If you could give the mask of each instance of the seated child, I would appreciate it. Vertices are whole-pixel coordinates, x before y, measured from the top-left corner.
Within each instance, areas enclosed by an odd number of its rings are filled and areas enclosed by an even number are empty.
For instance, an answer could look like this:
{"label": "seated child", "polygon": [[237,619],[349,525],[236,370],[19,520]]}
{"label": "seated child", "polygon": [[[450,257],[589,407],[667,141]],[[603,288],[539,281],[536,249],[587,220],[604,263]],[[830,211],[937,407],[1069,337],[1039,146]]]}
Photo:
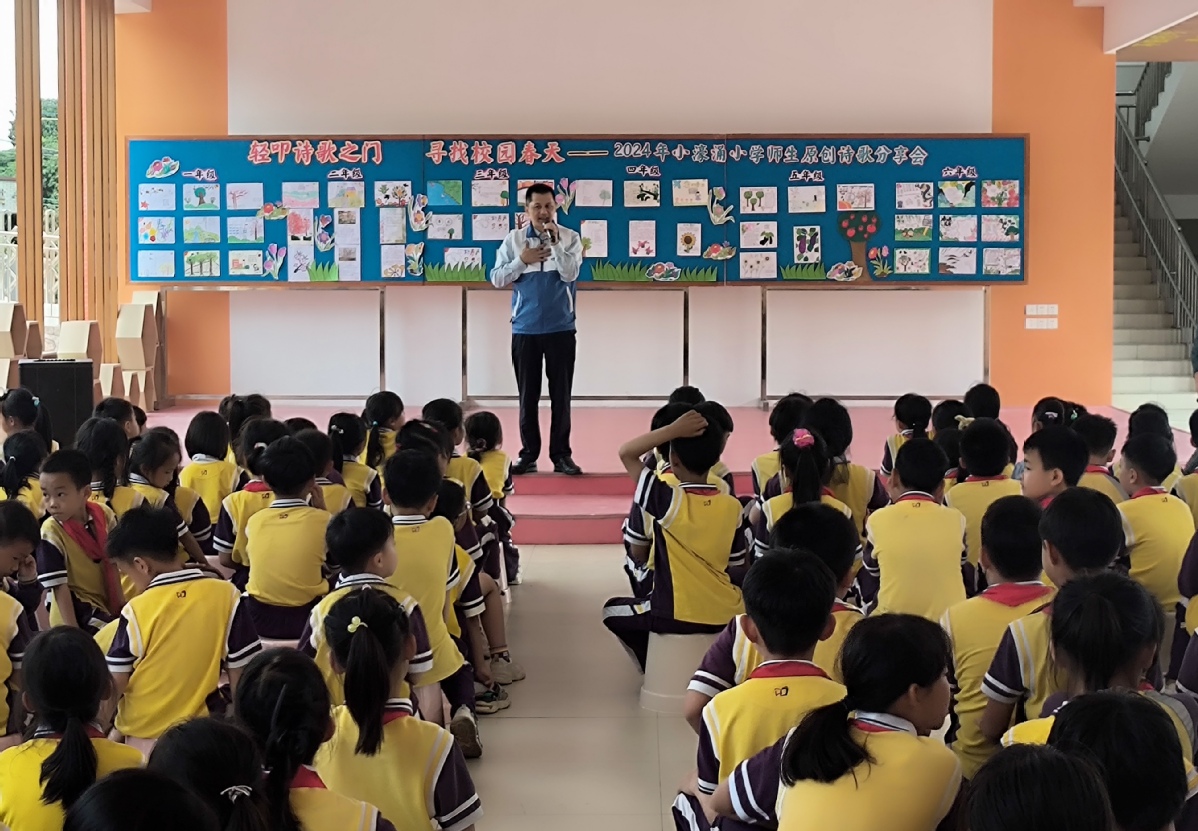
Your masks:
{"label": "seated child", "polygon": [[113,700],[118,702],[115,727],[126,739],[155,740],[175,722],[208,714],[207,699],[220,686],[222,670],[227,673],[230,689],[235,693],[242,669],[262,647],[239,591],[226,581],[209,577],[198,569],[179,565],[172,513],[145,507],[127,512],[109,536],[108,551],[118,567],[137,587],[140,593],[125,605],[106,659],[114,680]]}
{"label": "seated child", "polygon": [[990,419],[976,419],[968,425],[961,434],[960,447],[960,464],[967,476],[944,496],[945,505],[959,511],[965,516],[967,552],[970,564],[975,570],[979,565],[982,520],[988,508],[1003,497],[1021,494],[1021,485],[1003,474],[1008,462],[1008,438],[1005,430],[996,422]]}
{"label": "seated child", "polygon": [[1077,486],[1086,468],[1089,456],[1084,440],[1076,433],[1066,427],[1050,426],[1034,432],[1024,443],[1024,469],[1021,481],[1024,495],[1039,503],[1045,509],[1055,498],[1069,488]]}
{"label": "seated child", "polygon": [[964,401],[953,399],[945,399],[936,404],[932,409],[931,420],[931,437],[945,430],[954,429],[963,430],[962,421],[968,422],[974,416]]}
{"label": "seated child", "polygon": [[[433,668],[421,678],[426,684],[439,684],[450,704],[451,722],[449,726],[467,758],[478,758],[483,751],[474,710],[473,671],[450,636],[446,625],[447,617],[452,612],[447,601],[448,593],[462,579],[455,560],[454,526],[442,517],[430,517],[436,505],[438,490],[443,477],[437,458],[428,452],[406,448],[397,452],[387,463],[384,475],[385,497],[393,512],[393,531],[398,564],[388,581],[417,601],[423,611],[433,655]],[[439,721],[440,713],[425,713],[426,717]]]}
{"label": "seated child", "polygon": [[853,628],[843,646],[841,661],[847,697],[810,712],[790,735],[738,766],[717,790],[710,807],[721,816],[795,831],[883,828],[893,831],[929,831],[948,816],[961,784],[961,767],[954,754],[930,734],[942,727],[951,699],[947,675],[951,652],[944,631],[936,624],[913,615],[886,614],[869,617]]}
{"label": "seated child", "polygon": [[1184,620],[1185,611],[1178,581],[1185,555],[1195,531],[1193,515],[1183,501],[1168,493],[1161,485],[1175,465],[1176,457],[1171,444],[1154,434],[1141,434],[1128,440],[1123,448],[1120,483],[1131,498],[1117,506],[1122,514],[1125,544],[1130,562],[1130,576],[1148,589],[1164,609],[1166,618],[1165,632],[1160,652],[1163,669],[1168,671],[1173,652],[1172,647],[1179,614]]}
{"label": "seated child", "polygon": [[251,517],[271,504],[275,497],[262,478],[261,460],[266,449],[273,442],[289,435],[286,426],[281,422],[266,417],[249,420],[242,428],[238,449],[239,457],[252,478],[245,487],[229,495],[222,503],[220,516],[213,533],[213,546],[221,565],[234,571],[233,583],[243,588],[248,578],[248,560],[246,552],[246,528]]}
{"label": "seated child", "polygon": [[316,484],[321,490],[325,509],[334,514],[344,511],[353,503],[351,493],[346,485],[334,482],[331,477],[336,475],[333,459],[332,442],[328,436],[316,429],[306,429],[295,433],[295,439],[305,446],[315,461],[315,470]]}
{"label": "seated child", "polygon": [[414,599],[386,581],[394,572],[397,562],[391,520],[381,510],[353,508],[332,517],[326,531],[325,538],[329,564],[339,570],[335,586],[312,610],[308,623],[297,644],[298,650],[313,657],[325,678],[333,706],[344,704],[343,676],[332,667],[330,647],[324,638],[323,620],[334,603],[354,588],[369,587],[386,593],[397,601],[408,616],[416,650],[409,662],[406,680],[412,687],[411,696],[426,709],[440,708],[441,693],[438,686],[428,687],[424,677],[433,667],[433,657],[423,613]]}
{"label": "seated child", "polygon": [[[996,744],[1012,724],[1039,717],[1049,697],[1061,690],[1064,680],[1056,670],[1050,652],[1051,603],[1044,603],[1040,608],[1012,622],[1003,634],[982,684],[982,690],[988,700],[980,724],[982,735],[992,744]],[[1089,489],[1071,488],[1054,500],[1042,514],[1039,530],[1042,541],[1042,565],[1051,584],[1059,588],[1078,577],[1104,572],[1114,564],[1123,547],[1122,521],[1118,509],[1104,494]]]}
{"label": "seated child", "polygon": [[[494,413],[484,411],[473,413],[464,422],[468,454],[479,463],[493,499],[492,507],[488,513],[490,520],[487,530],[499,545],[504,569],[509,582],[515,585],[519,584],[519,551],[510,535],[516,521],[506,506],[506,498],[514,492],[511,470],[511,460],[501,448],[503,443],[502,425]],[[483,566],[494,580],[499,577],[498,564],[487,561]]]}
{"label": "seated child", "polygon": [[226,450],[230,443],[229,427],[217,412],[203,411],[193,417],[186,434],[184,442],[190,461],[179,474],[180,484],[198,493],[209,511],[211,523],[215,525],[218,521],[223,500],[235,491],[240,475],[236,463],[225,460]]}
{"label": "seated child", "polygon": [[[837,596],[832,609],[835,628],[831,636],[817,642],[812,661],[834,680],[840,682],[837,658],[842,644],[850,629],[864,617],[861,610],[846,601],[845,597],[852,585],[860,548],[855,529],[843,514],[830,506],[817,503],[807,503],[787,512],[774,527],[770,541],[770,550],[801,550],[811,552],[830,569],[837,581]],[[761,655],[746,633],[743,614],[731,621],[708,650],[690,682],[684,703],[684,717],[698,733],[703,707],[719,693],[743,682],[761,662]]]}
{"label": "seated child", "polygon": [[[43,595],[36,581],[36,566],[32,557],[40,538],[37,518],[20,502],[0,502],[0,576],[4,577],[0,600],[0,712],[0,750],[20,743],[25,720],[21,700],[21,665],[24,653],[37,627],[34,615]],[[20,581],[14,584],[10,578]]]}
{"label": "seated child", "polygon": [[[648,604],[639,598],[613,598],[604,605],[604,624],[626,646],[643,672],[650,632],[678,634],[717,633],[743,609],[740,592],[727,573],[730,560],[743,550],[742,507],[736,498],[709,483],[708,476],[725,443],[711,403],[707,401],[666,427],[627,442],[620,449],[620,458],[630,476],[637,480],[636,502],[651,518],[655,577]],[[674,486],[644,466],[642,456],[668,440],[670,467],[680,483]]]}
{"label": "seated child", "polygon": [[252,394],[244,396],[234,394],[223,398],[218,407],[218,414],[226,420],[231,438],[231,443],[225,456],[226,460],[235,464],[241,464],[243,460],[240,450],[242,443],[242,432],[245,425],[252,419],[272,419],[272,404],[266,397],[259,394]]}
{"label": "seated child", "polygon": [[332,444],[334,469],[340,474],[345,485],[349,490],[354,503],[358,507],[369,507],[379,509],[383,508],[381,477],[375,469],[357,461],[365,451],[367,436],[366,428],[360,417],[349,413],[336,413],[329,419],[328,436]]}
{"label": "seated child", "polygon": [[298,640],[311,610],[330,588],[324,573],[326,554],[324,539],[331,516],[324,508],[308,505],[309,498],[318,506],[323,504],[313,473],[315,465],[305,446],[294,438],[284,437],[271,444],[261,455],[260,468],[266,483],[275,497],[269,507],[254,514],[247,523],[245,531],[249,571],[245,601],[258,633],[269,639]]}
{"label": "seated child", "polygon": [[[1033,408],[1031,423],[1032,435],[1048,426],[1062,427],[1070,425],[1072,420],[1069,406],[1059,398],[1050,397],[1040,399]],[[1016,466],[1013,476],[1016,480],[1022,481],[1025,462],[1021,460]]]}
{"label": "seated child", "polygon": [[954,426],[937,430],[932,438],[935,443],[945,455],[948,466],[945,472],[943,486],[945,498],[951,489],[966,478],[966,474],[959,464],[961,456],[960,446],[961,440],[961,430]]}
{"label": "seated child", "polygon": [[1114,421],[1103,416],[1088,414],[1079,418],[1072,424],[1072,429],[1085,441],[1089,455],[1089,463],[1079,482],[1079,486],[1094,489],[1104,493],[1118,505],[1129,497],[1111,471],[1110,466],[1114,456],[1114,450],[1118,429]]}
{"label": "seated child", "polygon": [[4,442],[3,451],[6,460],[3,465],[2,481],[5,500],[20,502],[40,520],[44,515],[43,499],[38,478],[42,464],[48,455],[46,445],[38,434],[30,429],[11,434]]}
{"label": "seated child", "polygon": [[1107,792],[1098,767],[1085,757],[1064,753],[1050,746],[1021,745],[1002,750],[983,766],[970,785],[963,828],[967,831],[1026,831],[1030,829],[1060,831],[1115,831]]}
{"label": "seated child", "polygon": [[[482,807],[462,754],[451,733],[436,724],[413,718],[414,708],[401,686],[413,648],[407,618],[401,606],[385,593],[359,588],[338,599],[324,619],[325,638],[332,647],[334,663],[345,675],[346,705],[333,709],[335,731],[316,756],[316,772],[335,792],[379,806],[383,816],[401,829],[432,827],[470,831],[482,816]],[[364,648],[355,642],[364,639],[369,642]]]}
{"label": "seated child", "polygon": [[177,517],[177,527],[187,529],[180,535],[178,548],[183,559],[198,565],[207,566],[207,556],[211,551],[211,520],[205,507],[196,508],[199,504],[198,495],[177,485],[176,478],[181,460],[181,449],[176,435],[167,428],[152,428],[133,445],[128,466],[130,487],[141,495],[145,501],[142,505],[162,507]]}
{"label": "seated child", "polygon": [[66,831],[154,831],[168,827],[173,831],[221,831],[216,815],[188,789],[174,781],[141,768],[118,770],[98,781],[84,793],[70,809],[59,827]]}
{"label": "seated child", "polygon": [[1172,712],[1156,705],[1148,697],[1129,692],[1106,691],[1082,696],[1058,712],[1048,738],[1050,746],[1094,763],[1102,775],[1117,829],[1156,829],[1192,827],[1195,810],[1186,804],[1194,792],[1196,774],[1184,758]]}
{"label": "seated child", "polygon": [[316,423],[305,417],[292,417],[284,420],[285,424],[291,432],[294,435],[304,430],[314,430],[318,429]]}
{"label": "seated child", "polygon": [[684,404],[692,408],[707,401],[706,398],[700,389],[692,385],[684,385],[676,388],[672,391],[668,398],[667,403],[672,404]]}
{"label": "seated child", "polygon": [[973,418],[988,418],[997,422],[1008,433],[1010,463],[1004,473],[1014,478],[1015,461],[1018,457],[1019,448],[1008,428],[1001,420],[1001,397],[997,389],[985,383],[979,383],[970,388],[965,394],[963,401]]}
{"label": "seated child", "polygon": [[731,495],[736,496],[736,487],[733,474],[726,464],[722,461],[722,456],[735,427],[733,419],[729,411],[720,403],[713,401],[706,401],[702,404],[709,420],[714,422],[721,431],[723,435],[720,451],[721,456],[712,467],[710,471],[710,476],[721,480],[726,484]]}
{"label": "seated child", "polygon": [[800,393],[792,393],[776,401],[769,417],[769,429],[775,445],[775,449],[767,453],[759,455],[752,464],[751,471],[754,494],[758,499],[762,499],[766,485],[772,478],[781,472],[782,466],[779,457],[779,448],[803,423],[805,415],[812,405],[812,399]]}
{"label": "seated child", "polygon": [[493,504],[490,486],[482,473],[481,464],[469,455],[463,456],[457,450],[466,440],[462,409],[459,404],[448,399],[437,399],[425,405],[422,411],[422,419],[440,424],[449,435],[452,449],[445,475],[463,484],[471,508],[473,521],[478,525],[488,513]]}
{"label": "seated child", "polygon": [[37,553],[38,581],[51,594],[50,624],[78,627],[93,635],[106,624],[118,616],[125,600],[119,572],[107,553],[107,537],[117,518],[106,505],[90,500],[91,467],[86,456],[77,449],[52,453],[43,465],[39,480],[50,519],[43,523]]}
{"label": "seated child", "polygon": [[[119,518],[127,511],[144,503],[146,498],[124,482],[127,476],[130,444],[127,436],[120,423],[112,419],[94,417],[83,423],[76,434],[75,448],[87,456],[91,472],[91,500],[107,505]],[[152,507],[161,507],[166,503],[164,497]],[[130,424],[136,425],[131,416]]]}
{"label": "seated child", "polygon": [[950,607],[940,621],[952,644],[952,680],[954,688],[954,731],[950,731],[949,744],[961,761],[964,777],[968,780],[974,777],[983,763],[998,749],[981,734],[980,723],[987,701],[983,688],[983,680],[1003,636],[1010,624],[1050,602],[1053,590],[1039,580],[1042,570],[1041,540],[1039,530],[1041,511],[1035,503],[1019,495],[1007,495],[991,503],[982,519],[979,536],[980,564],[986,575],[987,588],[979,595]]}
{"label": "seated child", "polygon": [[361,418],[367,429],[367,440],[363,455],[358,461],[382,473],[382,465],[393,456],[397,450],[396,433],[405,423],[403,400],[391,391],[381,391],[371,395],[367,400]]}
{"label": "seated child", "polygon": [[149,771],[166,777],[196,795],[216,814],[220,828],[226,831],[264,831],[265,809],[269,803],[265,788],[261,756],[250,734],[232,721],[209,717],[185,721],[167,730],[155,745],[147,765]]}
{"label": "seated child", "polygon": [[141,767],[145,760],[140,750],[108,740],[94,725],[100,715],[101,704],[111,689],[111,679],[101,650],[92,637],[76,628],[57,627],[34,637],[24,655],[24,698],[32,717],[30,740],[0,753],[0,823],[11,829],[62,829],[64,811],[98,780],[120,769]]}
{"label": "seated child", "polygon": [[52,425],[48,408],[30,390],[18,386],[0,394],[0,428],[5,436],[9,437],[22,430],[33,430],[41,437],[49,452],[54,452],[60,449],[53,436]]}
{"label": "seated child", "polygon": [[851,519],[852,513],[849,507],[835,497],[827,486],[833,471],[831,459],[823,439],[819,435],[800,427],[781,441],[778,453],[790,492],[772,498],[759,505],[753,504],[749,513],[749,521],[753,531],[754,543],[753,558],[761,556],[769,545],[769,535],[776,522],[789,510],[804,503],[818,502],[829,505]]}
{"label": "seated child", "polygon": [[927,438],[932,412],[932,404],[925,397],[909,392],[898,398],[895,403],[893,417],[897,433],[887,438],[880,470],[882,476],[889,477],[893,470],[898,451],[906,441],[912,438]]}
{"label": "seated child", "polygon": [[141,436],[141,427],[138,423],[136,409],[130,402],[122,398],[112,397],[107,397],[94,407],[93,418],[105,419],[116,422],[122,429],[128,442],[132,442]]}
{"label": "seated child", "polygon": [[937,622],[948,608],[966,597],[962,565],[968,562],[966,548],[966,519],[958,510],[940,505],[946,460],[942,451],[928,438],[910,438],[899,449],[891,479],[891,490],[895,503],[870,515],[867,524],[867,540],[863,560],[863,575],[860,580],[864,600],[877,603],[874,613],[899,612],[919,615]]}
{"label": "seated child", "polygon": [[683,792],[675,802],[675,815],[681,817],[703,813],[698,795],[711,796],[737,765],[784,737],[807,713],[826,705],[841,702],[846,690],[811,661],[818,641],[830,636],[835,627],[832,613],[837,587],[835,577],[825,564],[808,552],[781,549],[771,551],[750,567],[743,590],[747,613],[741,624],[763,660],[744,682],[715,696],[703,708],[697,756],[697,792]]}
{"label": "seated child", "polygon": [[[853,439],[853,424],[848,410],[836,399],[823,398],[815,401],[805,416],[803,426],[823,438],[832,457],[833,471],[828,485],[834,496],[849,507],[863,543],[865,539],[865,524],[869,514],[889,504],[890,498],[883,480],[872,470],[849,461],[848,455]],[[773,485],[767,485],[766,499],[773,497]]]}
{"label": "seated child", "polygon": [[[1173,448],[1176,456],[1174,432],[1167,412],[1157,404],[1144,403],[1129,416],[1127,438],[1130,439],[1140,435],[1151,434],[1161,437]],[[1175,464],[1174,468],[1161,484],[1167,492],[1172,490],[1183,475],[1180,465]],[[1118,477],[1121,472],[1121,465],[1117,464],[1113,473]]]}
{"label": "seated child", "polygon": [[383,817],[376,807],[328,789],[313,766],[318,751],[335,729],[327,689],[321,674],[312,659],[292,649],[272,649],[259,654],[245,670],[235,698],[235,711],[238,721],[251,733],[261,753],[266,776],[263,791],[267,798],[264,812],[270,829],[303,829],[309,831],[345,827],[345,818],[353,818],[350,827],[366,831],[394,831],[394,825]]}

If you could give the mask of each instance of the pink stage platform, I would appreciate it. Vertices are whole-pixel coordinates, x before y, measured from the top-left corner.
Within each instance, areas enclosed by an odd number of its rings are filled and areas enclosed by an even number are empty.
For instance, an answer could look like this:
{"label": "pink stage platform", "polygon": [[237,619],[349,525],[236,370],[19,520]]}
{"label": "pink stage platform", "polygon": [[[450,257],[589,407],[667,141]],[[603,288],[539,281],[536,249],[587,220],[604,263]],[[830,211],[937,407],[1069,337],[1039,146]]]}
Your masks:
{"label": "pink stage platform", "polygon": [[[518,522],[513,535],[519,544],[580,544],[619,543],[621,522],[628,510],[634,484],[621,469],[617,453],[622,442],[647,430],[654,407],[607,408],[576,406],[573,412],[572,442],[575,460],[587,474],[575,478],[543,473],[516,478],[516,493],[507,503]],[[740,407],[731,411],[737,427],[727,446],[725,461],[736,475],[738,493],[751,494],[750,466],[754,457],[772,448],[767,411]],[[885,439],[894,430],[890,407],[859,406],[851,408],[855,435],[850,455],[855,462],[875,468],[880,464]],[[309,406],[299,402],[277,402],[275,418],[308,417],[323,429],[337,408]],[[503,423],[506,451],[514,458],[520,450],[517,410],[513,407],[493,407]],[[150,425],[167,425],[183,435],[197,408],[174,408],[151,415]],[[1030,431],[1030,408],[1004,409],[1004,419],[1020,443]],[[1121,437],[1126,427],[1127,413],[1109,408],[1095,408],[1095,412],[1110,416],[1119,424]],[[546,401],[541,414],[543,436],[547,441],[549,415]],[[1189,434],[1178,433],[1179,454],[1189,447]],[[544,453],[540,460],[541,470],[552,470]],[[418,406],[408,410],[408,417],[418,416]]]}

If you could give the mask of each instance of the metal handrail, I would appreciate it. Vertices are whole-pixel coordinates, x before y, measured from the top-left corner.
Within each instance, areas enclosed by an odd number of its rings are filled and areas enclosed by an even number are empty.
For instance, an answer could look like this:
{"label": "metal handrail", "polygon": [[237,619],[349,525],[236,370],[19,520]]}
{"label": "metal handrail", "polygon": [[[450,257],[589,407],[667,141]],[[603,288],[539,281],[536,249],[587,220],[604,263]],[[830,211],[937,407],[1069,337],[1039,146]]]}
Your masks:
{"label": "metal handrail", "polygon": [[1135,136],[1139,138],[1144,138],[1146,127],[1165,87],[1166,81],[1172,71],[1172,62],[1151,62],[1146,65],[1135,90],[1136,111]]}
{"label": "metal handrail", "polygon": [[1198,264],[1173,214],[1150,172],[1136,141],[1124,119],[1116,115],[1116,152],[1115,156],[1116,198],[1133,223],[1133,230],[1144,251],[1149,270],[1161,277],[1160,287],[1177,326],[1192,333],[1198,320],[1194,314],[1198,307]]}

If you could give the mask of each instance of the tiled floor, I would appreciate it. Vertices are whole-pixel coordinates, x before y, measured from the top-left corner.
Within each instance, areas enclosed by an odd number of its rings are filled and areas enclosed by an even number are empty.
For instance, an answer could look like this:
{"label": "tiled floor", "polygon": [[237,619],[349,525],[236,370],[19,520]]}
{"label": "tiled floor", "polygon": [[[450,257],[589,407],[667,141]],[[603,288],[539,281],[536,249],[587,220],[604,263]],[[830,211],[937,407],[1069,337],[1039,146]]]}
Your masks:
{"label": "tiled floor", "polygon": [[639,676],[627,655],[600,623],[600,608],[606,598],[627,593],[620,546],[524,546],[525,584],[514,588],[508,626],[513,655],[524,665],[529,678],[509,688],[513,703],[504,713],[482,719],[485,757],[471,767],[487,815],[479,826],[486,831],[598,831],[617,827],[626,831],[670,831],[674,827],[667,811],[679,784],[694,765],[696,737],[681,717],[658,716],[638,708]]}

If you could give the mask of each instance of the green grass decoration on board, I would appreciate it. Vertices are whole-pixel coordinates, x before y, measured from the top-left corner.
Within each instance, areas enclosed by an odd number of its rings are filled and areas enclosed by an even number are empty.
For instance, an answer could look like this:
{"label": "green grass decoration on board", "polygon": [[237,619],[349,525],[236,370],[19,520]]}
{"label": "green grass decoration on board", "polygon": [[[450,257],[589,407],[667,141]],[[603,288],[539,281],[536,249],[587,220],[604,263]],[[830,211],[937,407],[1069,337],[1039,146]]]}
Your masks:
{"label": "green grass decoration on board", "polygon": [[334,263],[326,263],[322,264],[310,263],[307,268],[310,281],[323,283],[338,282],[339,278],[338,266]]}
{"label": "green grass decoration on board", "polygon": [[424,276],[426,282],[460,283],[469,282],[487,282],[487,273],[484,265],[467,265],[463,264],[451,265],[433,265],[425,263]]}
{"label": "green grass decoration on board", "polygon": [[821,264],[803,264],[797,265],[781,266],[780,271],[783,280],[800,281],[823,281],[827,279],[826,268]]}
{"label": "green grass decoration on board", "polygon": [[[596,282],[626,282],[653,283],[645,274],[648,264],[624,263],[613,263],[603,260],[590,261],[592,279]],[[679,280],[670,281],[674,284],[681,283],[713,283],[718,281],[720,269],[714,266],[700,269],[682,268]]]}

